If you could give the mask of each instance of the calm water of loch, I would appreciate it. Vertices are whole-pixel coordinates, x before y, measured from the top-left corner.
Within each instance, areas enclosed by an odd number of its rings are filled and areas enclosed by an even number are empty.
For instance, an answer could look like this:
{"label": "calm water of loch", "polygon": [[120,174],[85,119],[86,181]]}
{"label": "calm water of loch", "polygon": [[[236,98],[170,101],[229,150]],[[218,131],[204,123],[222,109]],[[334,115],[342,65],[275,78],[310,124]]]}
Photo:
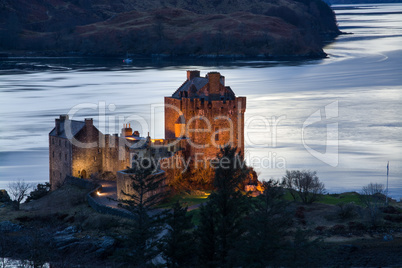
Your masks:
{"label": "calm water of loch", "polygon": [[[93,117],[99,128],[108,133],[118,133],[118,127],[107,123],[112,120],[118,121],[134,115],[145,119],[152,137],[163,138],[163,97],[172,94],[185,79],[185,69],[200,69],[202,75],[214,69],[226,77],[226,82],[238,96],[247,96],[246,125],[246,155],[248,162],[254,166],[262,179],[280,178],[287,169],[315,169],[329,192],[357,191],[370,182],[386,183],[386,163],[390,161],[389,191],[391,196],[398,199],[402,196],[402,4],[372,4],[354,6],[348,5],[335,7],[340,29],[354,34],[339,36],[336,41],[323,48],[329,55],[327,59],[293,62],[249,61],[216,62],[212,61],[135,61],[130,65],[122,65],[122,59],[88,59],[70,58],[48,59],[8,59],[1,62],[0,79],[0,188],[7,188],[8,182],[18,178],[35,183],[48,181],[48,133],[54,125],[54,118],[77,109],[74,119]],[[88,108],[105,106],[107,125],[99,124],[99,111]],[[138,129],[145,135],[148,129]]]}

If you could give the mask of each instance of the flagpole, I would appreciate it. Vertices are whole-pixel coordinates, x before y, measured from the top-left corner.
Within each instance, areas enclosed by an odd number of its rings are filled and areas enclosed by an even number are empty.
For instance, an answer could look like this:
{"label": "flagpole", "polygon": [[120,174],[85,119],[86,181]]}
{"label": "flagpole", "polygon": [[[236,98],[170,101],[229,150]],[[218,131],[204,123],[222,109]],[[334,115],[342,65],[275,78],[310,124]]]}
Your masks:
{"label": "flagpole", "polygon": [[386,192],[386,205],[388,205],[388,184],[389,170],[389,162],[388,160],[387,167],[387,177]]}

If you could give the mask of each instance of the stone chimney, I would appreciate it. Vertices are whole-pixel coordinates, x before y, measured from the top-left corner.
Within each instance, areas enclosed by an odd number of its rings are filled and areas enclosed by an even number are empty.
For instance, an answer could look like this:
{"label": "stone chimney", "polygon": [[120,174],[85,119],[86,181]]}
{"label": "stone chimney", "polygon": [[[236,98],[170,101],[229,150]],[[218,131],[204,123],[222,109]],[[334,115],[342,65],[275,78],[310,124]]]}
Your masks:
{"label": "stone chimney", "polygon": [[61,123],[63,123],[64,125],[65,120],[69,120],[69,116],[67,115],[60,115],[58,119],[55,119],[56,134],[59,135],[61,134]]}
{"label": "stone chimney", "polygon": [[206,76],[208,77],[209,89],[209,94],[219,94],[220,92],[220,81],[221,76],[219,72],[211,72]]}
{"label": "stone chimney", "polygon": [[200,77],[200,71],[196,70],[188,70],[187,73],[187,80],[189,81],[196,77]]}
{"label": "stone chimney", "polygon": [[56,131],[56,135],[60,135],[60,119],[55,119],[55,125]]}
{"label": "stone chimney", "polygon": [[93,127],[93,119],[91,118],[85,118],[85,126],[87,135],[85,139],[87,143],[88,142],[91,142],[96,140],[93,135],[94,134]]}
{"label": "stone chimney", "polygon": [[62,115],[60,115],[60,121],[64,122],[65,120],[69,120],[69,116],[66,114]]}
{"label": "stone chimney", "polygon": [[85,126],[88,127],[93,126],[93,119],[91,118],[85,118]]}
{"label": "stone chimney", "polygon": [[121,137],[127,137],[132,136],[133,132],[132,134],[132,129],[130,123],[129,125],[125,124],[121,131]]}

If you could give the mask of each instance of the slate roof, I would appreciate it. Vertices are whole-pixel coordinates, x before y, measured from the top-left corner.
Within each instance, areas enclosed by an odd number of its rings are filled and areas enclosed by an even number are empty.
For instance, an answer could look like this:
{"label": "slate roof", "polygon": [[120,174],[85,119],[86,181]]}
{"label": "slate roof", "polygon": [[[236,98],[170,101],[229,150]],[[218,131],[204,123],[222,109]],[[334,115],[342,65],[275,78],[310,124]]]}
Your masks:
{"label": "slate roof", "polygon": [[186,80],[188,81],[184,82],[182,86],[177,89],[175,93],[171,96],[175,98],[180,98],[180,92],[189,91],[190,88],[193,84],[197,90],[197,91],[199,90],[207,84],[208,84],[208,78],[202,77],[196,77],[191,80]]}
{"label": "slate roof", "polygon": [[[181,99],[180,92],[190,92],[190,88],[193,86],[196,88],[197,92],[206,85],[207,85],[209,81],[207,77],[196,77],[191,80],[186,80],[172,95],[173,98]],[[228,90],[231,99],[235,97],[235,95],[233,91],[229,86],[224,87]],[[210,99],[211,97],[219,100],[220,96],[214,96],[210,95]],[[222,80],[221,79],[220,82],[223,86]]]}
{"label": "slate roof", "polygon": [[229,94],[235,96],[235,94],[233,90],[228,86],[224,87],[229,91]]}
{"label": "slate roof", "polygon": [[[65,121],[60,121],[60,133],[58,136],[56,132],[56,128],[55,126],[49,134],[51,136],[59,137],[68,139],[73,137],[68,137],[67,138],[67,134],[68,133],[70,136],[70,130],[69,132],[68,128],[71,128],[71,133],[73,136],[74,137],[85,125],[85,122],[73,120],[63,120]],[[66,129],[67,131],[67,133],[66,133]]]}
{"label": "slate roof", "polygon": [[[147,142],[145,142],[140,140],[135,142],[130,146],[130,149],[146,149],[148,146]],[[143,139],[144,141],[144,138]]]}

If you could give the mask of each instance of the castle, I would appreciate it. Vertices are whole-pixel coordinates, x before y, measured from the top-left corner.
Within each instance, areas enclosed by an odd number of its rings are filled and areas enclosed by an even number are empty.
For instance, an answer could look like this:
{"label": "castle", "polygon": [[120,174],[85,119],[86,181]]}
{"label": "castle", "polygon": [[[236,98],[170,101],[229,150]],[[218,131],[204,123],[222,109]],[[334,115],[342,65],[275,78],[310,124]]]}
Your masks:
{"label": "castle", "polygon": [[230,87],[225,86],[225,77],[217,72],[210,72],[204,77],[200,77],[200,71],[187,71],[187,80],[169,97],[165,97],[165,139],[152,139],[148,136],[140,138],[140,133],[131,129],[130,125],[125,125],[120,134],[104,134],[95,127],[92,119],[87,119],[83,122],[70,119],[68,115],[61,115],[55,121],[55,126],[49,134],[49,179],[53,190],[62,185],[67,175],[86,179],[92,178],[117,180],[118,198],[122,189],[130,193],[128,177],[124,170],[132,166],[133,162],[140,157],[149,157],[157,160],[160,164],[162,171],[172,167],[161,163],[173,162],[179,158],[183,158],[190,163],[205,162],[216,157],[220,147],[229,144],[238,148],[239,152],[244,152],[244,115],[246,107],[246,98],[236,96]]}
{"label": "castle", "polygon": [[178,138],[182,136],[187,137],[191,146],[191,156],[201,155],[206,159],[215,158],[220,146],[227,144],[238,147],[239,151],[244,152],[244,114],[246,106],[246,97],[236,97],[234,93],[230,87],[225,86],[225,77],[216,72],[209,72],[206,77],[200,77],[200,71],[187,71],[187,80],[173,93],[171,97],[165,97],[165,139]]}

